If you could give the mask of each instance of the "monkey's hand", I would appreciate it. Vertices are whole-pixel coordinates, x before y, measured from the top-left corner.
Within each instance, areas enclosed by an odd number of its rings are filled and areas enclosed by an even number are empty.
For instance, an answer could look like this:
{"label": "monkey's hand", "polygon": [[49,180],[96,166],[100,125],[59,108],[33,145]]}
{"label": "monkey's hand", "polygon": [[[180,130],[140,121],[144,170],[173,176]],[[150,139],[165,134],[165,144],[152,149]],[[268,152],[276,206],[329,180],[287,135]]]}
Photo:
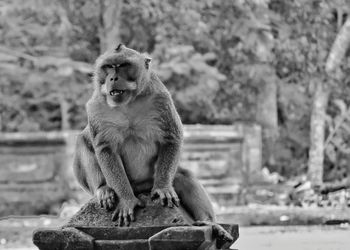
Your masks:
{"label": "monkey's hand", "polygon": [[134,210],[137,206],[141,207],[145,206],[143,202],[137,198],[135,196],[134,198],[130,200],[124,199],[120,199],[118,204],[112,216],[112,220],[115,221],[117,220],[117,224],[120,226],[129,226],[130,222],[131,221],[135,221],[134,214]]}
{"label": "monkey's hand", "polygon": [[180,201],[173,187],[171,186],[163,188],[161,188],[153,187],[152,191],[151,192],[151,198],[154,199],[158,198],[159,196],[160,201],[163,206],[168,205],[168,207],[174,207],[174,205],[178,207],[180,203]]}
{"label": "monkey's hand", "polygon": [[110,210],[115,206],[116,202],[116,195],[113,189],[105,185],[100,187],[99,187],[96,192],[96,195],[101,208],[105,208],[106,210]]}

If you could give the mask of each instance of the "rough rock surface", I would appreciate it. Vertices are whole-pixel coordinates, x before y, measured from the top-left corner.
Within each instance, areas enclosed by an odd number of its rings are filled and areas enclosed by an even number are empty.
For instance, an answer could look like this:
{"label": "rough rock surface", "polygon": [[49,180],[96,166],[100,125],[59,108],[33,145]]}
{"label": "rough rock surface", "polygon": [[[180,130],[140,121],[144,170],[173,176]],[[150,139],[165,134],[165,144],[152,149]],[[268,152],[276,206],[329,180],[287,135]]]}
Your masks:
{"label": "rough rock surface", "polygon": [[[177,225],[192,224],[192,221],[183,208],[174,207],[174,208],[165,207],[161,206],[158,201],[152,201],[148,195],[140,195],[138,198],[144,201],[146,206],[143,208],[136,208],[135,213],[135,221],[130,223],[129,227],[167,225]],[[112,221],[112,217],[113,211],[107,211],[100,206],[95,198],[93,198],[86,204],[73,216],[65,227],[77,227],[81,226],[88,227],[117,227],[117,222]]]}
{"label": "rough rock surface", "polygon": [[[33,242],[41,250],[54,250],[52,249],[73,250],[81,249],[102,250],[116,249],[125,250],[192,250],[199,249],[203,250],[228,249],[233,242],[227,242],[222,239],[216,239],[212,225],[204,226],[190,226],[193,222],[183,208],[172,208],[164,207],[150,199],[149,195],[142,195],[138,197],[143,200],[146,204],[145,208],[140,208],[135,211],[135,215],[136,221],[131,223],[130,227],[118,227],[116,223],[111,220],[113,212],[101,208],[96,199],[92,199],[77,212],[63,228],[37,230],[33,235]],[[232,225],[222,224],[226,231],[233,237],[234,241],[238,239],[238,225]]]}

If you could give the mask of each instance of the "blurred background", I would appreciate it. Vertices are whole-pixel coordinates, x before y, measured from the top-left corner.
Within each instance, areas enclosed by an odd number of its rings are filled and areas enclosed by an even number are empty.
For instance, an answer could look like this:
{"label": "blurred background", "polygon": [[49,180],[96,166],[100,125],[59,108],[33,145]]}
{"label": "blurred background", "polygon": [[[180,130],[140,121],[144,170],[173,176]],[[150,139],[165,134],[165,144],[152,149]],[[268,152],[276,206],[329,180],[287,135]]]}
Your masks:
{"label": "blurred background", "polygon": [[170,91],[185,126],[185,146],[181,161],[182,166],[192,170],[203,184],[212,198],[219,220],[240,225],[241,236],[235,247],[241,249],[345,249],[349,246],[350,220],[350,61],[348,48],[350,41],[350,3],[345,0],[237,0],[223,1],[205,0],[151,1],[105,0],[0,0],[0,218],[0,249],[36,249],[31,242],[31,232],[35,227],[60,226],[90,198],[78,186],[72,172],[72,162],[76,135],[86,124],[85,104],[92,92],[92,76],[93,64],[98,55],[121,42],[136,50],[148,53],[153,59],[151,65]]}

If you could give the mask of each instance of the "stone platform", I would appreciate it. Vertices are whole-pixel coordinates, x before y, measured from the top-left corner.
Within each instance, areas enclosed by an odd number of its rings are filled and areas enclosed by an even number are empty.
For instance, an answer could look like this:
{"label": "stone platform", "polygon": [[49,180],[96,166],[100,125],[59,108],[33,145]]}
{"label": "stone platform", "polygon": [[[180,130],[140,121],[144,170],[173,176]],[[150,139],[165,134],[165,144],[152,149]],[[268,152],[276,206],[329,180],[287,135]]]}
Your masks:
{"label": "stone platform", "polygon": [[238,225],[221,224],[233,238],[233,242],[225,242],[214,237],[212,226],[191,226],[192,221],[183,208],[173,208],[163,207],[159,204],[154,202],[146,195],[138,197],[144,201],[147,207],[135,210],[135,215],[136,221],[132,222],[129,227],[118,227],[116,222],[111,221],[113,211],[107,211],[101,208],[95,199],[90,200],[87,204],[83,206],[79,212],[73,216],[69,222],[61,228],[53,229],[39,229],[34,232],[33,237],[33,243],[41,250],[81,250],[85,249],[96,250],[107,250],[111,249],[130,250],[181,250],[228,249],[238,238]]}

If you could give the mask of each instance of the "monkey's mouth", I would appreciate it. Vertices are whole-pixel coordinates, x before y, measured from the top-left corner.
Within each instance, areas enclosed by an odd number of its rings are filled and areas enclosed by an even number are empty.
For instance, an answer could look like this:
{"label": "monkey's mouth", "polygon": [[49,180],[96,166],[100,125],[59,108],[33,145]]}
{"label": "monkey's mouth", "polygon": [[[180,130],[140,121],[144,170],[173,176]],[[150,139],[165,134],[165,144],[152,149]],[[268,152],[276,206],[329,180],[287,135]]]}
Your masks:
{"label": "monkey's mouth", "polygon": [[131,91],[127,89],[111,89],[109,93],[110,94],[106,96],[107,102],[110,106],[114,107],[117,105],[124,104],[128,102],[130,100],[131,96]]}
{"label": "monkey's mouth", "polygon": [[117,96],[121,95],[126,91],[124,90],[119,90],[115,89],[115,90],[110,91],[110,95],[113,96]]}

